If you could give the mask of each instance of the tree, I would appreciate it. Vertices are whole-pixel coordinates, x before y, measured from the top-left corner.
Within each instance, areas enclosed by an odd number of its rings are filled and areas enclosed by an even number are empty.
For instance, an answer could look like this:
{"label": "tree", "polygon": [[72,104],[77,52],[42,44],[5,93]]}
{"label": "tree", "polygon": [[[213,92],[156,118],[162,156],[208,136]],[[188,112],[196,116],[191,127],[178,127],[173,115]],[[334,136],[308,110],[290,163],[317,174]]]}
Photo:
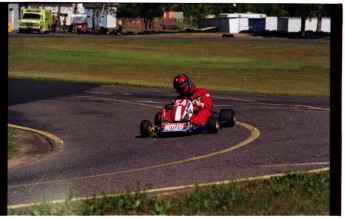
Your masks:
{"label": "tree", "polygon": [[128,3],[124,4],[119,4],[117,8],[117,16],[119,17],[126,18],[135,18],[139,17],[139,7],[134,3]]}
{"label": "tree", "polygon": [[318,5],[316,10],[317,18],[317,28],[316,32],[319,33],[321,32],[321,25],[322,17],[325,16],[330,16],[330,5],[321,4],[319,5]]}
{"label": "tree", "polygon": [[117,13],[119,17],[143,17],[145,20],[145,29],[151,25],[153,17],[158,17],[162,16],[164,11],[169,9],[173,9],[177,11],[182,11],[187,21],[191,21],[204,18],[208,15],[218,15],[222,13],[244,13],[248,12],[257,13],[262,13],[268,16],[272,16],[283,17],[281,16],[301,17],[301,33],[303,37],[305,34],[305,20],[312,17],[318,17],[318,25],[317,32],[321,30],[321,16],[329,16],[330,12],[330,5],[324,4],[325,5],[315,4],[238,4],[234,5],[233,3],[216,3],[212,4],[206,3],[166,3],[162,4],[154,3],[126,3],[118,5],[118,11]]}
{"label": "tree", "polygon": [[117,9],[117,13],[118,17],[122,17],[137,18],[139,17],[144,18],[144,29],[146,30],[152,28],[152,24],[154,16],[155,17],[161,17],[164,12],[163,8],[164,10],[163,4],[153,3],[131,3],[129,4],[120,4]]}
{"label": "tree", "polygon": [[152,28],[153,18],[156,17],[161,17],[163,14],[164,13],[162,4],[148,3],[140,3],[139,5],[138,3],[139,11],[139,16],[144,18],[144,29],[147,30]]}
{"label": "tree", "polygon": [[60,19],[61,9],[61,5],[58,5],[58,10],[56,20],[54,21],[56,24],[55,31],[59,31],[60,29]]}

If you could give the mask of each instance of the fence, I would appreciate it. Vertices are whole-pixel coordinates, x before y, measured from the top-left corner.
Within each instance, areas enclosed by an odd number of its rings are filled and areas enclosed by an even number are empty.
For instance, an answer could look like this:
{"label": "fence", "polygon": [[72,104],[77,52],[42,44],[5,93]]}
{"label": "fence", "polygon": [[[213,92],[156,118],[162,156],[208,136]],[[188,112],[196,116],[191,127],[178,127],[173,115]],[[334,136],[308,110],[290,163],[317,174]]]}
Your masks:
{"label": "fence", "polygon": [[176,18],[160,18],[160,26],[164,29],[177,29],[176,22],[177,24],[176,20],[177,22]]}
{"label": "fence", "polygon": [[[138,32],[145,30],[145,19],[143,18],[118,18],[122,24],[122,26],[123,30],[127,31],[131,31]],[[174,18],[154,18],[152,23],[151,24],[147,24],[147,26],[146,30],[156,30],[154,31],[165,29],[176,29],[176,19]]]}
{"label": "fence", "polygon": [[144,18],[119,18],[120,21],[121,19],[123,29],[129,31],[142,31],[144,28]]}

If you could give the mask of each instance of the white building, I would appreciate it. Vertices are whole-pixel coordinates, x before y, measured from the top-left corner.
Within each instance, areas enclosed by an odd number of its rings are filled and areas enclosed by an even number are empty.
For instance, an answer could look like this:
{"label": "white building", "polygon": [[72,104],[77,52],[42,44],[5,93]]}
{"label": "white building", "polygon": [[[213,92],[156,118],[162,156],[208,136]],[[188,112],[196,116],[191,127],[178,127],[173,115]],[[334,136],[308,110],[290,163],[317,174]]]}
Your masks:
{"label": "white building", "polygon": [[88,28],[91,28],[96,27],[94,28],[102,27],[110,29],[113,29],[117,27],[116,10],[118,9],[115,7],[108,7],[107,9],[103,8],[104,9],[85,9],[85,13],[87,14],[87,22]]}
{"label": "white building", "polygon": [[219,18],[225,18],[229,19],[229,27],[230,33],[240,33],[238,32],[249,30],[253,28],[260,28],[260,23],[264,25],[266,16],[266,14],[261,14],[248,12],[246,13],[229,13],[221,14],[220,13]]}
{"label": "white building", "polygon": [[[218,27],[218,32],[234,33],[238,33],[242,31],[264,31],[262,30],[271,31],[296,32],[301,32],[301,17],[271,17],[264,14],[250,13],[228,13],[226,14],[221,14],[216,19],[215,17],[203,19],[199,20],[199,28],[204,28],[212,26]],[[306,31],[316,31],[317,27],[317,19],[318,18],[314,17],[310,19],[306,19],[305,28]],[[322,18],[321,27],[321,31],[331,33],[331,22],[330,18]]]}
{"label": "white building", "polygon": [[331,33],[331,19],[327,17],[323,17],[321,21],[321,30],[322,32],[326,32]]}
{"label": "white building", "polygon": [[[316,31],[317,29],[317,17],[312,17],[311,19],[307,18],[305,24],[305,30],[308,31]],[[331,32],[331,25],[330,18],[323,17],[321,20],[321,31],[324,32]]]}
{"label": "white building", "polygon": [[278,31],[291,32],[297,32],[301,31],[301,18],[297,17],[279,17],[278,20],[278,25],[277,29]]}
{"label": "white building", "polygon": [[[297,17],[280,17],[279,19],[278,17],[277,29],[278,31],[295,32],[300,32],[301,30],[301,18]],[[307,18],[305,22],[305,31],[311,31],[315,32],[317,29],[317,19],[318,18],[315,17],[311,18]],[[329,18],[322,18],[321,23],[321,31],[330,33],[331,31],[331,19]]]}
{"label": "white building", "polygon": [[277,31],[278,25],[278,18],[276,17],[268,17],[267,15],[265,22],[265,30],[270,31]]}
{"label": "white building", "polygon": [[217,26],[219,32],[236,33],[240,33],[238,32],[249,30],[252,28],[263,28],[264,30],[264,25],[266,16],[265,14],[247,13],[229,13],[225,14],[220,14],[218,18],[205,19],[201,19],[199,23],[199,27],[202,28],[212,26]]}

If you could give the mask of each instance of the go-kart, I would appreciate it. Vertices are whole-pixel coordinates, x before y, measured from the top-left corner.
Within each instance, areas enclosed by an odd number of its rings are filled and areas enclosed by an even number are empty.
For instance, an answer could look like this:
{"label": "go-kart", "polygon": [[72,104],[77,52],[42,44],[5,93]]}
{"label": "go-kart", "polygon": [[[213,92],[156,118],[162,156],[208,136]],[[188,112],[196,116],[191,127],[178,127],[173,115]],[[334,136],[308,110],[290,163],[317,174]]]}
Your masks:
{"label": "go-kart", "polygon": [[190,119],[193,114],[193,105],[192,101],[188,98],[183,98],[179,99],[175,99],[172,104],[165,106],[172,110],[171,117],[171,122],[166,121],[162,121],[158,119],[161,112],[156,113],[154,120],[154,124],[149,120],[143,120],[140,125],[140,132],[142,137],[150,137],[154,133],[160,136],[171,133],[202,133],[200,132],[209,133],[217,133],[221,127],[233,127],[236,123],[236,117],[235,112],[231,109],[222,109],[219,113],[216,111],[212,111],[210,116],[205,124],[199,125],[193,124]]}

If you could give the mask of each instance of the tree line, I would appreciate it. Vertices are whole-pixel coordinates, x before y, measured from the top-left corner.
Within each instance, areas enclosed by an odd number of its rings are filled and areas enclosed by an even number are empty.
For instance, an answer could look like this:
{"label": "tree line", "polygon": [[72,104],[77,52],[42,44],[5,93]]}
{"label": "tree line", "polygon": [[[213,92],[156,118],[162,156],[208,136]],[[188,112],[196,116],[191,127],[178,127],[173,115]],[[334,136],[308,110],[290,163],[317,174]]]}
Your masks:
{"label": "tree line", "polygon": [[324,16],[330,16],[330,5],[324,4],[237,4],[215,3],[211,4],[203,3],[176,3],[172,4],[164,3],[160,4],[156,3],[128,3],[126,4],[119,4],[117,8],[117,13],[118,17],[159,17],[163,15],[164,11],[171,10],[184,12],[184,16],[188,19],[199,19],[204,18],[208,15],[218,15],[222,13],[244,13],[248,12],[257,13],[262,13],[270,16],[285,17],[283,16],[315,17],[319,15]]}
{"label": "tree line", "polygon": [[145,19],[146,23],[152,23],[153,18],[163,16],[164,12],[168,10],[178,11],[182,11],[187,22],[204,18],[208,15],[213,15],[217,16],[222,13],[244,13],[249,12],[266,14],[267,16],[286,17],[301,17],[301,29],[302,35],[304,35],[305,29],[305,20],[312,17],[318,17],[317,28],[317,32],[321,32],[321,17],[330,17],[331,5],[329,4],[251,4],[215,3],[211,4],[205,3],[175,3],[171,4],[165,3],[160,4],[156,3],[130,3],[128,4],[119,4],[117,7],[117,17],[127,17],[131,18],[140,17]]}
{"label": "tree line", "polygon": [[[305,29],[305,20],[312,17],[318,17],[318,25],[317,32],[320,32],[321,28],[321,17],[329,17],[331,12],[331,4],[245,4],[223,3],[143,3],[83,3],[84,7],[95,9],[103,9],[107,10],[107,8],[116,6],[117,8],[116,16],[119,18],[144,18],[145,22],[145,27],[151,26],[154,17],[162,17],[165,11],[170,10],[183,12],[186,21],[197,21],[200,19],[204,18],[208,15],[213,15],[217,16],[222,13],[244,13],[249,12],[266,14],[267,16],[286,17],[301,17],[301,32],[303,33]],[[67,3],[46,3],[50,5],[53,4],[57,6],[61,6],[70,4],[75,6],[77,4]],[[27,7],[29,5],[38,4],[40,3],[20,3],[21,6]]]}

